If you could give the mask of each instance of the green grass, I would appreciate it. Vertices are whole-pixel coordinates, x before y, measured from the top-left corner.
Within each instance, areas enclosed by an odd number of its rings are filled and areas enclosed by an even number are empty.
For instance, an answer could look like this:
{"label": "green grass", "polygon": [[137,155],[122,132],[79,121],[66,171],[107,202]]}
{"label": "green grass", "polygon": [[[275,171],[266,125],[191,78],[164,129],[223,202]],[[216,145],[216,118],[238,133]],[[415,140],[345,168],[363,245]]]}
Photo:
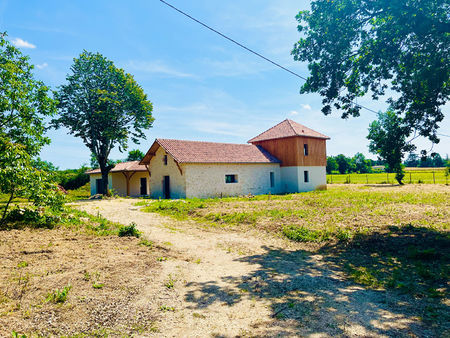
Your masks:
{"label": "green grass", "polygon": [[77,189],[71,190],[67,190],[67,194],[66,197],[67,201],[73,201],[87,199],[90,197],[90,183],[88,183],[83,186]]}
{"label": "green grass", "polygon": [[[381,173],[361,174],[354,173],[350,174],[339,174],[327,175],[327,184],[342,184],[346,183],[359,184],[397,184],[394,173]],[[408,184],[415,184],[419,183],[432,184],[446,184],[450,183],[450,177],[445,177],[445,170],[442,168],[437,168],[433,170],[429,168],[421,170],[419,168],[416,170],[406,170],[404,180],[403,178],[403,183]]]}

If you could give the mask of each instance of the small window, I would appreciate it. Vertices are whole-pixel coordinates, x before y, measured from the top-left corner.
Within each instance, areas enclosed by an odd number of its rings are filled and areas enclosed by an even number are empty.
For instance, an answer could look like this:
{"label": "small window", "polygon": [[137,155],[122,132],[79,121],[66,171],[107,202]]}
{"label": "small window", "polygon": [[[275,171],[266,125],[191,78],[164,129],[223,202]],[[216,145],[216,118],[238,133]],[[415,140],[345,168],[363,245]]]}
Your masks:
{"label": "small window", "polygon": [[238,176],[234,174],[232,175],[225,175],[225,183],[236,183],[238,182],[237,177]]}
{"label": "small window", "polygon": [[309,182],[309,173],[308,171],[304,171],[304,181],[305,183]]}
{"label": "small window", "polygon": [[304,144],[304,156],[308,156],[308,144]]}
{"label": "small window", "polygon": [[275,185],[274,176],[274,172],[270,172],[270,187],[272,187],[272,189]]}
{"label": "small window", "polygon": [[167,155],[164,155],[163,161],[164,165],[167,165],[168,159]]}

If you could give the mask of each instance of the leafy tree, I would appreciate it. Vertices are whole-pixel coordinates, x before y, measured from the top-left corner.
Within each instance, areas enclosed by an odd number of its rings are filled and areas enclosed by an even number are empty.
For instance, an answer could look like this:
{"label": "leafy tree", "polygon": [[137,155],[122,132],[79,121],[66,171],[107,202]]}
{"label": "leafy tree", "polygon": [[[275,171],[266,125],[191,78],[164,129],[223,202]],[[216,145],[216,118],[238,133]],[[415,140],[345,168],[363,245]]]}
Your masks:
{"label": "leafy tree", "polygon": [[327,156],[327,160],[326,171],[329,175],[330,174],[334,171],[337,171],[338,169],[338,165],[335,158],[333,156],[329,156],[328,158]]}
{"label": "leafy tree", "polygon": [[436,153],[434,156],[432,161],[433,167],[444,167],[445,164],[443,159],[442,158],[439,153]]}
{"label": "leafy tree", "polygon": [[6,138],[0,139],[0,152],[2,155],[0,158],[0,191],[8,195],[8,199],[1,216],[0,227],[3,226],[6,219],[8,209],[12,201],[17,197],[21,197],[26,198],[36,206],[41,206],[45,205],[49,206],[53,209],[60,209],[63,203],[63,197],[59,192],[55,184],[51,179],[47,172],[33,168],[31,165],[31,158],[26,146],[8,141]]}
{"label": "leafy tree", "polygon": [[406,167],[418,167],[420,162],[419,159],[418,155],[414,153],[410,153],[404,163]]}
{"label": "leafy tree", "polygon": [[43,120],[43,116],[50,116],[54,114],[56,110],[56,103],[49,95],[49,88],[45,86],[42,82],[35,79],[32,71],[34,67],[29,62],[29,57],[24,55],[6,39],[6,33],[0,33],[0,138],[7,139],[11,142],[24,145],[29,155],[34,156],[38,154],[43,145],[50,143],[50,140],[44,136],[45,126]]}
{"label": "leafy tree", "polygon": [[60,206],[62,199],[55,186],[43,168],[37,169],[33,167],[40,159],[33,160],[43,146],[51,141],[44,134],[45,128],[43,117],[52,115],[56,110],[56,103],[49,95],[49,89],[40,81],[35,80],[32,73],[33,67],[29,62],[29,57],[25,56],[9,42],[5,38],[7,33],[1,33],[0,38],[0,192],[5,193],[9,196],[1,217],[0,223],[4,223],[11,202],[17,197],[27,198],[36,205],[49,205],[56,208]]}
{"label": "leafy tree", "polygon": [[378,120],[372,122],[369,128],[369,134],[367,138],[369,139],[369,150],[373,153],[377,155],[386,162],[388,172],[392,172],[396,173],[396,179],[399,184],[403,184],[402,181],[404,174],[402,162],[403,154],[414,150],[415,146],[407,142],[406,139],[409,135],[409,129],[397,115],[392,111],[388,111],[384,113],[379,113],[379,117]]}
{"label": "leafy tree", "polygon": [[138,161],[142,160],[142,159],[145,155],[143,152],[137,149],[136,149],[128,152],[128,156],[126,160],[127,161]]}
{"label": "leafy tree", "polygon": [[295,60],[309,62],[310,75],[300,93],[319,92],[323,98],[322,112],[326,115],[331,113],[332,107],[343,110],[342,117],[359,116],[361,107],[353,103],[369,92],[375,100],[391,91],[395,93],[387,100],[393,112],[404,119],[404,128],[408,127],[435,143],[439,142],[436,132],[444,116],[440,108],[448,101],[450,93],[450,23],[448,18],[449,8],[448,0],[411,1],[407,0],[316,0],[311,2],[311,11],[302,11],[297,15],[298,29],[301,35],[292,52]]}
{"label": "leafy tree", "polygon": [[108,192],[108,174],[113,165],[108,162],[110,151],[117,145],[120,151],[125,150],[130,139],[135,143],[139,143],[139,138],[145,138],[144,130],[150,128],[153,122],[152,111],[152,105],[141,87],[136,83],[133,76],[116,67],[112,62],[100,54],[84,51],[74,62],[71,68],[71,74],[66,77],[67,84],[61,86],[57,94],[59,102],[59,117],[53,120],[54,127],[65,126],[75,137],[80,137],[96,158],[102,174],[103,191]]}
{"label": "leafy tree", "polygon": [[372,172],[371,163],[371,161],[365,158],[364,154],[357,152],[351,161],[352,165],[352,166],[355,172],[362,173],[368,173]]}
{"label": "leafy tree", "polygon": [[338,165],[338,169],[340,173],[340,174],[344,174],[350,171],[351,171],[351,163],[350,165],[351,159],[342,154],[340,154],[336,156],[335,159]]}

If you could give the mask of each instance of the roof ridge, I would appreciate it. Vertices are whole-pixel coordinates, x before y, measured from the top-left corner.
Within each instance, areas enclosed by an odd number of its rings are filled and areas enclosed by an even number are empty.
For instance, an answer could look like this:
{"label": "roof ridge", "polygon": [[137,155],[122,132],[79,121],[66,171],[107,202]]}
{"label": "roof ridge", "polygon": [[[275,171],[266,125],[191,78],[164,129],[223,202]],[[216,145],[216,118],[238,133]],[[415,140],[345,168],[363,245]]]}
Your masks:
{"label": "roof ridge", "polygon": [[187,142],[200,143],[219,144],[235,145],[246,146],[252,146],[251,144],[243,143],[239,143],[221,142],[206,141],[190,140],[172,139],[157,138],[156,140],[170,141]]}
{"label": "roof ridge", "polygon": [[273,129],[278,126],[284,122],[288,120],[287,117],[286,119],[282,121],[268,129],[262,132],[254,137],[253,137],[248,141],[246,142],[248,143],[252,140],[269,131]]}
{"label": "roof ridge", "polygon": [[291,120],[287,118],[286,119],[287,123],[288,123],[295,135],[299,135],[294,128],[291,122],[296,122],[292,120]]}

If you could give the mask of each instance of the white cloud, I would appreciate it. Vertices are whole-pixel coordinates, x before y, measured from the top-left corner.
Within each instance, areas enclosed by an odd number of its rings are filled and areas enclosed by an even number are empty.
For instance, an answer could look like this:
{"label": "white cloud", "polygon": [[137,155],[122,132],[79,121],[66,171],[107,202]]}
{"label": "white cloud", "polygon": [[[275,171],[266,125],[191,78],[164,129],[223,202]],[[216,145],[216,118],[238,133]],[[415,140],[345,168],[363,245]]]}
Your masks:
{"label": "white cloud", "polygon": [[294,116],[298,115],[300,113],[297,111],[291,111],[289,114],[289,115]]}
{"label": "white cloud", "polygon": [[307,110],[311,110],[313,108],[308,104],[301,104],[302,108]]}
{"label": "white cloud", "polygon": [[16,47],[23,48],[29,48],[33,49],[37,47],[35,45],[20,38],[16,38],[11,41]]}
{"label": "white cloud", "polygon": [[49,65],[45,62],[41,64],[37,64],[36,67],[39,69],[43,69],[47,67]]}
{"label": "white cloud", "polygon": [[130,61],[125,68],[129,68],[136,71],[140,71],[149,73],[153,73],[165,75],[171,77],[177,77],[184,78],[195,77],[191,74],[178,71],[171,67],[163,63],[162,61],[157,60],[155,61]]}
{"label": "white cloud", "polygon": [[252,130],[251,126],[242,125],[236,124],[232,124],[225,122],[219,122],[208,120],[196,120],[189,123],[189,125],[198,131],[205,133],[224,135],[228,136],[247,137],[251,134],[250,130]]}

